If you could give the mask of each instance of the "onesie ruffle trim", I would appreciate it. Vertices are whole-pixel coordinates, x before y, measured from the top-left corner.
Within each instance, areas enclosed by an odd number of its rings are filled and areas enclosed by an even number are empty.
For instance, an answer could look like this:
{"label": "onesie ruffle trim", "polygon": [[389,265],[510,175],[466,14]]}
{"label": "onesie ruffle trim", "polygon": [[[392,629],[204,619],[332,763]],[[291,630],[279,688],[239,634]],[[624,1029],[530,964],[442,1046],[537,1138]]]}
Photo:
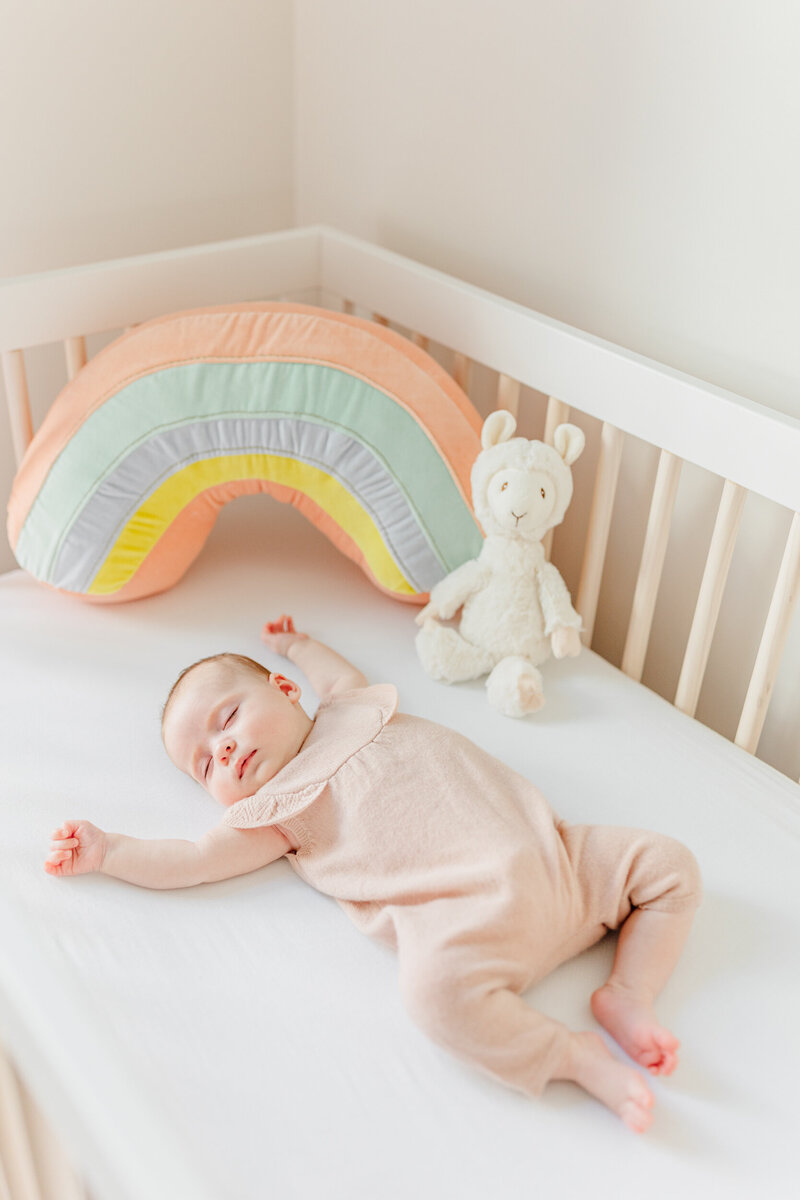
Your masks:
{"label": "onesie ruffle trim", "polygon": [[396,687],[389,684],[379,684],[336,694],[320,703],[312,728],[298,754],[279,772],[252,796],[239,801],[227,810],[222,823],[237,828],[251,828],[281,823],[291,819],[308,807],[322,792],[337,773],[356,754],[375,739],[397,710],[398,700]]}

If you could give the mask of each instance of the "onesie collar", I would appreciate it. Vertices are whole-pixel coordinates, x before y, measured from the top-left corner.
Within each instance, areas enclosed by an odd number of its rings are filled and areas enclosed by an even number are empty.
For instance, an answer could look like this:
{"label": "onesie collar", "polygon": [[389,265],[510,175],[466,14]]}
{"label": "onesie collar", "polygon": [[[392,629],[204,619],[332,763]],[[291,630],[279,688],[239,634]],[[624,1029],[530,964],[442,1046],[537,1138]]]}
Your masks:
{"label": "onesie collar", "polygon": [[396,711],[398,703],[397,689],[391,684],[377,684],[340,693],[320,703],[312,728],[298,754],[258,791],[228,808],[221,823],[238,828],[250,828],[278,823],[295,816],[314,801],[348,760],[374,740]]}

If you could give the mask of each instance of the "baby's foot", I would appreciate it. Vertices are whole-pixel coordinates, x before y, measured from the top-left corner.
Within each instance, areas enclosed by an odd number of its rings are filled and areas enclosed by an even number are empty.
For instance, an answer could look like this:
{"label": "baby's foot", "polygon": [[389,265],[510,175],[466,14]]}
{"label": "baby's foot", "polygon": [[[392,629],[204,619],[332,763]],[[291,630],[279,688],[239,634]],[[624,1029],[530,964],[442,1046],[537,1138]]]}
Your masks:
{"label": "baby's foot", "polygon": [[677,1065],[679,1042],[672,1034],[657,1023],[651,1004],[646,1000],[615,985],[608,983],[593,994],[591,1001],[592,1012],[597,1020],[635,1061],[655,1075],[670,1075]]}
{"label": "baby's foot", "polygon": [[649,1128],[653,1119],[652,1109],[654,1098],[645,1081],[638,1072],[615,1059],[598,1033],[586,1032],[572,1035],[572,1068],[570,1077],[587,1091],[620,1116],[624,1124],[635,1132],[640,1133]]}

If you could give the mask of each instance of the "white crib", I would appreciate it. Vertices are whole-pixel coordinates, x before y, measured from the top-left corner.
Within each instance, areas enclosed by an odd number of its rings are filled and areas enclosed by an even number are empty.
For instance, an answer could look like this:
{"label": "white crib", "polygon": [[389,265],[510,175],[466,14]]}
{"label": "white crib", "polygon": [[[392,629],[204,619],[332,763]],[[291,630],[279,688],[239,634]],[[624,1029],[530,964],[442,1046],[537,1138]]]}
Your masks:
{"label": "white crib", "polygon": [[[542,1196],[671,1194],[747,1196],[797,1194],[789,1109],[800,1042],[793,1015],[800,996],[800,890],[796,870],[800,817],[796,734],[783,728],[772,738],[789,778],[755,756],[791,626],[800,577],[800,422],[642,358],[416,263],[327,228],[309,228],[0,282],[0,344],[15,453],[20,460],[33,434],[24,352],[63,341],[70,379],[86,361],[87,339],[178,309],[245,300],[292,298],[371,316],[408,334],[441,359],[483,411],[500,406],[518,413],[523,434],[547,437],[567,417],[587,430],[590,448],[572,507],[551,548],[584,620],[587,653],[544,667],[549,707],[522,723],[489,714],[480,684],[445,690],[424,677],[413,653],[413,611],[380,595],[292,510],[261,497],[230,506],[186,579],[165,596],[101,611],[55,594],[16,571],[0,579],[7,734],[16,750],[2,776],[11,832],[1,878],[0,1035],[10,1055],[0,1069],[0,1200],[67,1200],[90,1192],[94,1200],[274,1196],[478,1196],[530,1182]],[[682,1068],[658,1099],[666,1118],[637,1143],[591,1102],[561,1084],[538,1106],[471,1075],[422,1041],[398,1006],[391,957],[357,937],[330,903],[303,888],[284,866],[171,898],[96,879],[53,882],[40,870],[52,821],[83,815],[146,836],[196,836],[215,819],[160,755],[157,724],[147,721],[181,665],[217,648],[258,654],[259,619],[293,606],[309,626],[371,675],[399,682],[403,707],[457,726],[537,780],[562,816],[662,828],[692,845],[704,870],[708,895],[687,953],[664,997],[678,1032],[688,1028]],[[701,694],[748,494],[788,532],[760,626],[741,639],[734,679],[748,673],[731,743],[719,735],[731,718],[702,712]],[[642,686],[667,562],[693,521],[673,522],[683,463],[703,471],[703,503],[721,491],[704,563],[697,565],[694,610],[666,700]],[[622,633],[618,604],[602,604],[603,567],[616,571],[613,516],[624,505],[649,514]],[[586,1001],[610,951],[603,944],[535,990],[537,1006],[552,1004],[574,1028],[592,1025]],[[251,1056],[223,1019],[232,1002],[255,1020],[254,996],[270,992],[267,1026]],[[123,675],[126,697],[92,720],[104,744],[81,756],[82,707]],[[652,492],[647,474],[625,476],[622,448],[643,443],[660,454]],[[192,1005],[197,946],[207,943],[217,956],[219,978],[203,977],[203,1012]],[[741,1073],[738,1092],[723,1064],[737,1026]],[[250,1105],[233,1119],[237,1097],[262,1100],[269,1118],[259,1125]],[[204,1098],[195,1058],[203,1051],[216,1095]],[[779,676],[789,698],[799,671],[794,653]],[[114,929],[125,929],[133,961],[116,949]],[[586,1161],[570,1152],[577,1135],[588,1145]],[[142,788],[158,802],[138,804]],[[267,896],[273,923],[263,930]]]}

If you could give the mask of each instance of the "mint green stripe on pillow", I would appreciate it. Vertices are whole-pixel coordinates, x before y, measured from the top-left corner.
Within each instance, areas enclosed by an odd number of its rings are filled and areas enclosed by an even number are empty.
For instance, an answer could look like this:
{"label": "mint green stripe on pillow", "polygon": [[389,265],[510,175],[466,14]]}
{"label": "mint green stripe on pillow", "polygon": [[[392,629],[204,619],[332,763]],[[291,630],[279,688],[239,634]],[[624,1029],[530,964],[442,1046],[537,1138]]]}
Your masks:
{"label": "mint green stripe on pillow", "polygon": [[97,486],[64,538],[49,580],[54,586],[76,592],[88,592],[94,578],[131,517],[162,483],[190,464],[215,457],[270,455],[316,467],[339,482],[370,516],[400,574],[419,592],[428,591],[442,576],[442,565],[433,553],[407,503],[383,465],[356,439],[319,423],[275,416],[238,418],[210,418],[157,433],[126,456],[110,475]]}
{"label": "mint green stripe on pillow", "polygon": [[86,419],[51,467],[22,528],[16,549],[18,560],[37,577],[49,580],[63,541],[91,496],[127,455],[156,434],[207,418],[262,416],[295,416],[344,432],[358,440],[382,462],[407,501],[427,541],[446,573],[477,554],[482,540],[476,522],[440,452],[415,417],[389,395],[342,369],[315,364],[284,362],[191,363],[161,370],[140,378],[119,391]]}

